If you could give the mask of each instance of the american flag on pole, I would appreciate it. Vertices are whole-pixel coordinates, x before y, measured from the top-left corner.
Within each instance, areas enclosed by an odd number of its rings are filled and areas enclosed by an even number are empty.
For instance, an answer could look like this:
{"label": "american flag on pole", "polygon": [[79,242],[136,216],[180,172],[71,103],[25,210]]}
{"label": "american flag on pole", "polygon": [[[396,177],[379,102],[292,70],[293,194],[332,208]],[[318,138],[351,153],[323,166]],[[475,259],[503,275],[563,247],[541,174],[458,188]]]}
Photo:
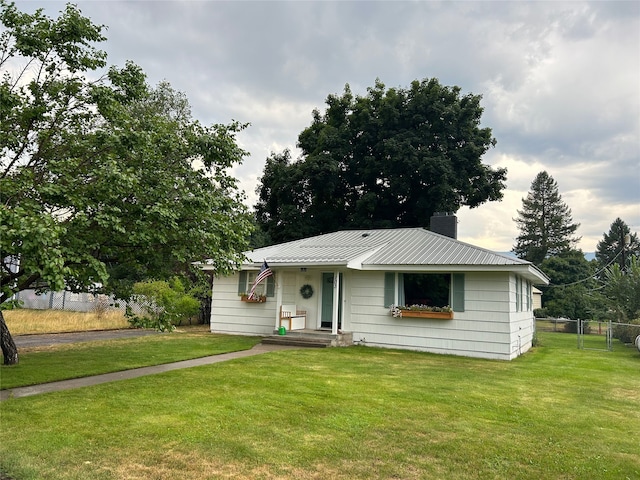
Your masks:
{"label": "american flag on pole", "polygon": [[264,280],[269,276],[274,275],[272,271],[265,260],[258,275],[256,277],[251,287],[248,297],[250,299],[255,298],[255,291],[257,286]]}

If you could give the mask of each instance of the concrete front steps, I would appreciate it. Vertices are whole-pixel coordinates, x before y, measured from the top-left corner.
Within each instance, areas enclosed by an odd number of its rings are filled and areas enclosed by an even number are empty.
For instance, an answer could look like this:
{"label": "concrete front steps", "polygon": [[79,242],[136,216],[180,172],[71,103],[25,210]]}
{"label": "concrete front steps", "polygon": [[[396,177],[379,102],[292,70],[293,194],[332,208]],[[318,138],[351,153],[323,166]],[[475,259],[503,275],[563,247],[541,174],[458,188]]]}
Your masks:
{"label": "concrete front steps", "polygon": [[315,330],[306,329],[300,330],[287,331],[285,335],[280,335],[274,330],[274,335],[265,337],[261,340],[263,344],[283,345],[293,346],[322,348],[344,346],[349,346],[353,344],[353,336],[351,332],[341,333],[334,335],[329,331],[323,330]]}

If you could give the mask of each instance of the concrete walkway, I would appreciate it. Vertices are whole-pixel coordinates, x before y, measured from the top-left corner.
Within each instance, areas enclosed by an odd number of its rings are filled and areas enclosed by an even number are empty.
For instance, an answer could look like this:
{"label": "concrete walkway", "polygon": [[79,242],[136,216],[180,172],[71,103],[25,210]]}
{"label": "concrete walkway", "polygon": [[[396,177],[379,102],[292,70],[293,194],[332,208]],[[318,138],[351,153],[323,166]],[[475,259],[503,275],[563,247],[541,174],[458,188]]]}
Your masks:
{"label": "concrete walkway", "polygon": [[12,398],[17,398],[95,385],[121,380],[130,379],[180,369],[212,364],[234,359],[247,357],[275,351],[291,349],[299,349],[300,347],[258,344],[251,349],[171,363],[134,369],[74,379],[16,388],[0,391],[0,402]]}

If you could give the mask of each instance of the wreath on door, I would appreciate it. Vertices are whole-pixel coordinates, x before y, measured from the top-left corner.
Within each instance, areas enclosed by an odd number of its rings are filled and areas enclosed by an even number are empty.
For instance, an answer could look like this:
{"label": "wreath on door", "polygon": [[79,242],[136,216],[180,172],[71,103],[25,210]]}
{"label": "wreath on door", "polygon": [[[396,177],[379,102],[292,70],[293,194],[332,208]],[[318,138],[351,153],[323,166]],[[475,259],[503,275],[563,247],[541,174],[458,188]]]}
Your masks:
{"label": "wreath on door", "polygon": [[304,284],[300,289],[300,294],[304,299],[308,299],[312,297],[314,292],[313,287],[308,284]]}

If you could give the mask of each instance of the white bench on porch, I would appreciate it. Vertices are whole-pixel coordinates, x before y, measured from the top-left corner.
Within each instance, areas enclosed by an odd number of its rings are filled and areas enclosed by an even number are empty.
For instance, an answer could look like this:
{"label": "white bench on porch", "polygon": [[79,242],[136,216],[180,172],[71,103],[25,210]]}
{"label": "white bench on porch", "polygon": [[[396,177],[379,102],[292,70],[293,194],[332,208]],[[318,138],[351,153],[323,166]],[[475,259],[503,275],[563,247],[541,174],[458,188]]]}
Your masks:
{"label": "white bench on porch", "polygon": [[293,330],[304,329],[306,326],[306,311],[297,309],[296,305],[290,304],[284,304],[280,306],[279,326],[284,326],[288,331]]}

